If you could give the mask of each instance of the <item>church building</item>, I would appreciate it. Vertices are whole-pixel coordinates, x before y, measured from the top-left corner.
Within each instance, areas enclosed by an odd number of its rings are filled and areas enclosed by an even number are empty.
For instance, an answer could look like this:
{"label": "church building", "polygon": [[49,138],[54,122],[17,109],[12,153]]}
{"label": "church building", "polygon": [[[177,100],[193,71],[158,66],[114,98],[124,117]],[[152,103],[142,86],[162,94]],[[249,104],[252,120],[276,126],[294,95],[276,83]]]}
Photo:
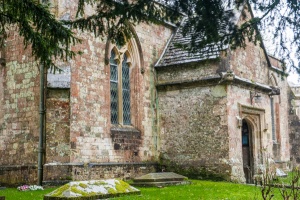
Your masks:
{"label": "church building", "polygon": [[[291,157],[290,124],[290,106],[289,89],[283,64],[277,59],[268,55],[262,42],[256,44],[248,42],[246,47],[233,50],[225,46],[223,50],[213,49],[208,53],[192,53],[180,48],[176,44],[188,44],[191,39],[190,34],[184,35],[181,25],[177,26],[170,23],[159,25],[141,23],[130,28],[133,36],[124,46],[115,45],[107,38],[96,38],[93,33],[76,30],[77,36],[83,42],[72,46],[72,50],[83,52],[68,62],[56,61],[62,73],[47,71],[41,75],[39,71],[39,64],[31,55],[30,48],[24,49],[23,40],[13,28],[10,32],[5,45],[0,54],[0,185],[15,185],[21,183],[37,183],[38,153],[43,154],[43,183],[66,182],[73,180],[82,180],[112,178],[130,179],[149,172],[172,171],[195,178],[207,178],[248,183],[252,183],[255,176],[261,173],[265,164],[271,160],[278,167],[284,170],[289,170]],[[40,76],[45,76],[45,102],[44,149],[38,149],[39,133]],[[76,14],[76,1],[52,0],[54,12],[59,20],[71,18]],[[245,5],[242,9],[246,15],[240,15],[241,11],[236,11],[236,23],[240,24],[253,16],[249,7]]]}

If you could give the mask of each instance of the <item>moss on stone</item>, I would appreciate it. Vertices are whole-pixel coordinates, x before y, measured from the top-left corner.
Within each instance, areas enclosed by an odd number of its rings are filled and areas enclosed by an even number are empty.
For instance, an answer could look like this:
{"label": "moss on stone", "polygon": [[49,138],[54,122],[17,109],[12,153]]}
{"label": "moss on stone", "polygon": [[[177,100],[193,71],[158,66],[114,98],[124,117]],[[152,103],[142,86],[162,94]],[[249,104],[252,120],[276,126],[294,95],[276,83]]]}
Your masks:
{"label": "moss on stone", "polygon": [[88,185],[83,183],[79,183],[79,186],[83,188],[87,188],[88,186]]}
{"label": "moss on stone", "polygon": [[93,184],[98,186],[101,185],[105,185],[107,184],[103,181],[98,181]]}
{"label": "moss on stone", "polygon": [[108,188],[107,190],[109,194],[116,194],[117,192],[118,191],[113,188]]}
{"label": "moss on stone", "polygon": [[128,184],[125,182],[121,180],[119,180],[116,184],[116,188],[117,192],[122,193],[128,192],[132,192],[133,191],[129,184]]}
{"label": "moss on stone", "polygon": [[52,193],[51,192],[51,197],[58,197],[62,195],[64,191],[65,191],[70,188],[70,185],[68,184],[65,185],[59,188]]}
{"label": "moss on stone", "polygon": [[71,191],[77,194],[79,194],[83,196],[89,196],[90,194],[79,189],[75,186],[72,186],[71,189]]}
{"label": "moss on stone", "polygon": [[[73,184],[72,182],[61,187],[49,194],[44,197],[45,200],[60,199],[72,199],[89,200],[95,198],[113,197],[121,195],[122,193],[125,194],[131,193],[134,194],[138,194],[141,192],[137,190],[132,189],[130,185],[125,182],[121,180],[114,180],[114,182],[108,181],[107,182],[103,181],[82,182],[76,183]],[[104,194],[100,192],[89,192],[85,191],[85,188],[89,188],[89,184],[92,185],[97,186],[103,189],[106,189],[107,192],[104,192]],[[68,195],[70,194],[72,196],[65,196],[63,195]]]}

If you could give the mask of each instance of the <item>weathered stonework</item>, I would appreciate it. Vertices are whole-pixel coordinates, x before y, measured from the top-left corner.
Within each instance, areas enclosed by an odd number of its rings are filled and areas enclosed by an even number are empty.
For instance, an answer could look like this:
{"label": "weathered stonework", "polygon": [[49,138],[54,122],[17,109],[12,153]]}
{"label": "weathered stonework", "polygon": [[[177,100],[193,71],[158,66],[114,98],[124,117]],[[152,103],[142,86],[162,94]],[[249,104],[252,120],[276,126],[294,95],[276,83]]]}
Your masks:
{"label": "weathered stonework", "polygon": [[206,177],[208,173],[215,176],[219,176],[228,180],[230,175],[230,169],[228,165],[224,160],[228,160],[228,138],[226,135],[228,128],[227,122],[226,97],[226,86],[199,87],[195,86],[194,87],[184,88],[180,87],[174,88],[169,88],[159,91],[160,123],[161,130],[160,135],[161,140],[160,149],[162,164],[170,165],[178,166],[177,172],[198,178]]}
{"label": "weathered stonework", "polygon": [[[44,174],[44,181],[60,177],[66,178],[64,170],[58,170],[54,175],[55,164],[70,165],[77,163],[124,163],[124,167],[129,163],[152,162],[157,160],[157,149],[158,141],[156,121],[156,102],[153,66],[158,59],[172,33],[172,27],[168,26],[145,24],[138,24],[133,30],[135,37],[128,41],[127,48],[130,59],[130,82],[132,94],[131,99],[132,124],[128,126],[117,126],[123,131],[116,131],[110,121],[110,70],[109,63],[105,62],[110,55],[111,49],[115,47],[107,38],[95,38],[93,33],[77,31],[77,35],[83,42],[72,46],[72,50],[84,52],[66,63],[57,60],[57,66],[66,70],[61,74],[47,74],[48,78],[45,89],[46,99],[45,152],[44,161],[45,165]],[[0,166],[3,167],[12,165],[21,166],[37,165],[39,125],[39,65],[31,57],[30,48],[23,50],[23,40],[12,30],[5,49],[6,67],[0,66],[1,71],[0,78],[0,111],[2,111],[0,115]],[[75,17],[76,11],[76,1],[59,1],[53,0],[51,9],[59,19],[71,19]],[[8,179],[2,178],[14,174],[12,169],[10,172],[3,170],[0,180],[5,180],[4,184],[13,183]],[[115,173],[106,170],[104,165],[101,176],[107,177]],[[29,178],[27,183],[36,183],[36,172]],[[120,166],[118,174],[126,175],[127,168]],[[17,175],[19,168],[14,168],[16,176],[12,180],[24,180]],[[94,8],[87,6],[87,13],[91,13]],[[91,174],[97,171],[95,167],[90,169]],[[129,174],[135,177],[136,170]]]}
{"label": "weathered stonework", "polygon": [[[34,169],[37,162],[38,126],[38,120],[39,82],[38,65],[30,55],[30,47],[24,50],[23,41],[17,34],[16,27],[12,27],[12,28],[8,35],[6,42],[6,46],[1,53],[1,58],[5,59],[5,63],[0,66],[0,113],[0,165],[1,169],[0,176],[0,183],[15,184],[19,183],[32,182],[36,180],[36,171]],[[28,170],[28,175],[24,176],[24,171]]]}
{"label": "weathered stonework", "polygon": [[288,91],[290,104],[289,107],[289,126],[290,130],[289,141],[291,149],[291,160],[293,165],[295,166],[299,165],[300,161],[300,146],[299,142],[300,138],[300,131],[299,133],[300,127],[300,120],[299,116],[300,112],[299,108],[300,104],[300,87],[298,86],[292,86],[290,90]]}
{"label": "weathered stonework", "polygon": [[64,163],[60,164],[58,163],[48,164],[44,165],[45,169],[44,179],[47,180],[43,182],[46,184],[58,184],[72,180],[78,180],[105,179],[112,178],[131,179],[138,176],[152,172],[157,171],[157,163],[141,163],[137,162],[135,163]]}
{"label": "weathered stonework", "polygon": [[[45,96],[46,112],[44,166],[43,182],[48,184],[52,182],[61,181],[109,178],[123,178],[127,179],[158,170],[171,170],[196,178],[212,178],[243,182],[252,182],[252,178],[260,172],[260,168],[269,158],[274,160],[278,167],[288,170],[288,162],[290,158],[290,149],[294,161],[299,162],[298,132],[299,118],[289,113],[297,109],[288,107],[288,101],[294,100],[293,107],[297,106],[295,96],[288,97],[288,87],[283,66],[276,58],[267,56],[262,44],[253,44],[248,41],[245,49],[216,51],[210,58],[197,54],[196,59],[187,54],[181,56],[168,47],[172,42],[168,43],[169,38],[175,41],[186,40],[169,25],[154,25],[142,23],[130,28],[134,35],[123,48],[113,44],[106,38],[95,38],[93,34],[88,32],[74,31],[83,42],[72,46],[72,50],[83,52],[68,62],[55,61],[64,72],[54,74],[48,71],[45,75],[46,80]],[[7,40],[6,48],[1,50],[0,67],[0,184],[36,183],[37,175],[37,156],[39,133],[39,65],[31,56],[30,48],[23,50],[22,39],[12,30]],[[130,90],[131,125],[111,124],[110,59],[112,50],[115,50],[117,63],[125,53],[128,58]],[[73,19],[76,12],[76,1],[52,0],[52,10],[59,19]],[[245,7],[245,15],[241,15],[238,24],[252,16]],[[248,146],[244,145],[242,133],[246,126]],[[92,13],[94,9],[88,5],[86,13]],[[177,63],[172,62],[172,55],[176,57]]]}
{"label": "weathered stonework", "polygon": [[69,95],[69,89],[54,89],[48,88],[47,92],[46,105],[47,109],[46,116],[46,158],[45,156],[46,163],[56,163],[54,162],[63,163],[70,162],[70,153],[71,153],[70,149],[72,144],[70,144],[70,119],[69,121],[70,116]]}
{"label": "weathered stonework", "polygon": [[160,86],[172,84],[173,85],[177,84],[193,82],[206,80],[209,81],[209,79],[219,78],[220,77],[219,73],[225,71],[226,73],[226,70],[221,63],[220,65],[218,60],[214,60],[216,61],[204,61],[196,63],[181,65],[174,67],[169,67],[157,68],[156,70],[158,71],[159,75],[157,78],[157,85]]}
{"label": "weathered stonework", "polygon": [[8,165],[4,166],[1,166],[0,169],[0,183],[1,185],[14,186],[18,186],[21,184],[27,184],[32,182],[36,180],[36,177],[37,169],[36,165]]}
{"label": "weathered stonework", "polygon": [[[286,75],[280,62],[276,59],[267,55],[262,45],[247,42],[246,48],[233,50],[228,49],[220,53],[220,58],[182,64],[169,64],[163,59],[157,66],[157,83],[159,102],[160,145],[161,161],[169,169],[174,169],[179,172],[198,177],[212,176],[234,181],[252,183],[255,175],[259,174],[268,160],[273,159],[277,166],[289,171],[288,161],[290,157],[288,127],[288,107]],[[245,15],[241,15],[238,24],[252,17],[245,6]],[[166,58],[176,54],[173,49],[166,52]],[[243,133],[246,129],[247,135],[246,142]],[[173,37],[178,40],[178,34]]]}

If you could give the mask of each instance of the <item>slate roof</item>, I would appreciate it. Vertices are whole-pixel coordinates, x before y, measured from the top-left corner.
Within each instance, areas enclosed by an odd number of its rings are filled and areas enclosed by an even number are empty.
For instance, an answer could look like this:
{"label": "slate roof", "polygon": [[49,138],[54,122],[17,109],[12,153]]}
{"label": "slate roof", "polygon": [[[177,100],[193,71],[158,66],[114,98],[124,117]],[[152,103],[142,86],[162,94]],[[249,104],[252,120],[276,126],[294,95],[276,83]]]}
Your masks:
{"label": "slate roof", "polygon": [[[184,46],[190,44],[192,39],[192,37],[191,33],[187,33],[184,37],[183,32],[183,26],[187,19],[185,18],[180,25],[174,35],[170,40],[167,45],[162,55],[156,64],[155,67],[173,66],[176,65],[188,63],[201,61],[204,60],[218,58],[220,55],[220,51],[228,48],[228,45],[224,45],[221,49],[217,48],[217,44],[209,44],[204,48],[199,51],[192,53],[185,49],[179,46]],[[237,23],[237,21],[241,12],[237,10],[234,10],[235,15],[234,19],[234,23]]]}

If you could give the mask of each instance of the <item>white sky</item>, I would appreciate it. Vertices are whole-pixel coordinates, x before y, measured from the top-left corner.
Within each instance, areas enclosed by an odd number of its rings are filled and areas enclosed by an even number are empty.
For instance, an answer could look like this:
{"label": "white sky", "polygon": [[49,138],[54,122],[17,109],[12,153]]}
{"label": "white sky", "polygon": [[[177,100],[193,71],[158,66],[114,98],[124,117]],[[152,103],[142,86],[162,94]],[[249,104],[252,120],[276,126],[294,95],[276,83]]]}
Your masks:
{"label": "white sky", "polygon": [[[261,32],[264,38],[263,40],[268,53],[269,54],[278,58],[280,58],[280,55],[276,55],[275,51],[276,47],[272,38],[272,32],[274,29],[274,27],[270,25],[269,29],[265,30],[261,30]],[[293,70],[291,71],[288,70],[289,75],[288,77],[288,81],[293,84],[300,84],[300,79],[299,81],[300,76],[295,72]],[[295,54],[296,54],[296,50],[292,50],[292,54],[290,55],[295,62],[296,64],[297,62]],[[287,37],[288,35],[289,37],[287,38],[293,38],[293,34],[292,30],[286,30]],[[259,15],[258,13],[253,10],[255,15]]]}

